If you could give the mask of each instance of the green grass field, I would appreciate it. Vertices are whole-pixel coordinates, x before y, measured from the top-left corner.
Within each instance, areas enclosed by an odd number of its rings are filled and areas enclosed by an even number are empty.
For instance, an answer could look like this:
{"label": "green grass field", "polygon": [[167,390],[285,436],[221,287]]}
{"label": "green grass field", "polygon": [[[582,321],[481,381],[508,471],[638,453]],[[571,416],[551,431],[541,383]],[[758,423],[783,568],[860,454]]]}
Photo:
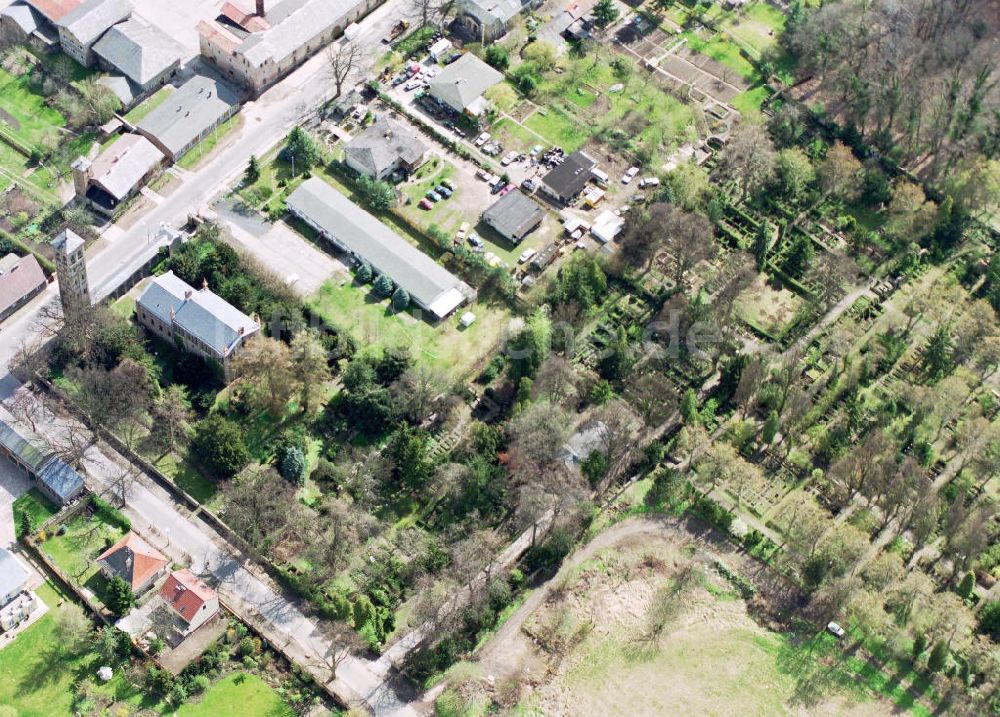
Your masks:
{"label": "green grass field", "polygon": [[35,530],[59,510],[36,488],[32,488],[29,492],[22,495],[13,502],[12,509],[15,529],[20,537],[20,528],[23,514],[27,513],[33,530]]}
{"label": "green grass field", "polygon": [[547,139],[552,144],[561,146],[569,153],[582,147],[588,141],[589,133],[564,111],[554,106],[550,106],[544,109],[537,110],[523,122],[524,126],[536,132]]}
{"label": "green grass field", "polygon": [[326,283],[308,302],[311,308],[331,323],[346,328],[358,340],[360,345],[374,349],[407,345],[415,358],[453,378],[462,377],[488,351],[494,346],[509,318],[509,313],[504,309],[476,304],[467,308],[477,314],[477,322],[467,329],[461,331],[456,315],[435,324],[416,319],[408,313],[393,313],[388,299],[376,301],[371,297],[369,287],[358,287],[351,282],[341,285],[342,280],[334,279]]}
{"label": "green grass field", "polygon": [[0,117],[5,131],[29,146],[36,147],[45,136],[58,136],[58,130],[66,124],[65,119],[59,112],[47,106],[43,96],[32,91],[27,75],[17,77],[0,68],[0,95],[3,99]]}
{"label": "green grass field", "polygon": [[283,702],[278,693],[257,676],[237,673],[227,676],[213,685],[195,702],[188,702],[172,713],[176,717],[291,717],[295,714],[289,706]]}

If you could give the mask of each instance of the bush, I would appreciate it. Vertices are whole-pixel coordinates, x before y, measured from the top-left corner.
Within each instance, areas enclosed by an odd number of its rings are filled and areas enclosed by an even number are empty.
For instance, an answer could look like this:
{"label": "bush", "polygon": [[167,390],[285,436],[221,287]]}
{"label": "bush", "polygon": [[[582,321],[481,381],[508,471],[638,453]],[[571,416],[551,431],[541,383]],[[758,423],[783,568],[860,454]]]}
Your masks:
{"label": "bush", "polygon": [[392,296],[392,304],[394,309],[398,311],[406,310],[410,303],[410,296],[401,286],[395,290]]}
{"label": "bush", "polygon": [[128,612],[135,603],[135,598],[131,586],[123,579],[117,575],[108,582],[108,592],[107,607],[116,615],[123,616]]}
{"label": "bush", "polygon": [[211,684],[211,680],[205,675],[196,675],[191,682],[191,692],[197,694],[203,692],[209,688]]}
{"label": "bush", "polygon": [[253,638],[249,636],[241,638],[239,645],[239,652],[241,656],[245,656],[252,655],[255,651],[255,644]]}
{"label": "bush", "polygon": [[372,268],[366,261],[360,264],[355,273],[355,280],[361,284],[367,284],[372,281],[373,273]]}
{"label": "bush", "polygon": [[984,604],[977,615],[979,632],[989,635],[995,640],[1000,640],[1000,600],[990,600]]}
{"label": "bush", "polygon": [[373,286],[373,290],[375,294],[381,297],[388,297],[393,291],[393,282],[386,274],[380,274],[375,280]]}
{"label": "bush", "polygon": [[300,485],[304,482],[306,465],[305,455],[299,446],[289,446],[283,451],[279,461],[279,470],[282,476],[287,480],[295,484]]}
{"label": "bush", "polygon": [[250,461],[251,457],[243,436],[244,432],[238,424],[222,416],[215,414],[198,423],[192,443],[192,450],[202,464],[214,475],[219,478],[230,478],[244,468]]}

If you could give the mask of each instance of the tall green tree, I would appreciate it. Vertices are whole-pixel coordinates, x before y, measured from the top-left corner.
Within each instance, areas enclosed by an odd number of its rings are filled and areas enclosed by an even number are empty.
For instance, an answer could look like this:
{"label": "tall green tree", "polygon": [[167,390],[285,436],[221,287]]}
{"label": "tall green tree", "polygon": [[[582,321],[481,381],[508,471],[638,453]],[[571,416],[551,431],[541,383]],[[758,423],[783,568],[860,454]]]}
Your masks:
{"label": "tall green tree", "polygon": [[260,179],[261,173],[259,162],[255,155],[251,155],[249,162],[244,174],[244,184],[251,185],[255,183]]}
{"label": "tall green tree", "polygon": [[284,156],[287,161],[294,163],[295,171],[306,171],[320,162],[320,151],[315,141],[309,133],[300,126],[295,126],[289,135],[284,151]]}
{"label": "tall green tree", "polygon": [[594,25],[601,31],[608,29],[618,18],[620,14],[618,9],[612,0],[599,0],[592,11]]}

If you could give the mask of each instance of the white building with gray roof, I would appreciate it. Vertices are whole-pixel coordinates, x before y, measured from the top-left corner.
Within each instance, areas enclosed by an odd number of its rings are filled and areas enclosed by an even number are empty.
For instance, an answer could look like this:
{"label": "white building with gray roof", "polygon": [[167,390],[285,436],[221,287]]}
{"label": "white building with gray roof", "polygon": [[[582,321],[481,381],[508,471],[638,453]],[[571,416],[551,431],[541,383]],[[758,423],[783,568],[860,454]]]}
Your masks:
{"label": "white building with gray roof", "polygon": [[411,173],[424,163],[428,147],[416,136],[416,131],[412,128],[389,118],[385,117],[379,119],[345,145],[345,161],[348,166],[361,174],[380,180],[387,178],[398,170],[407,173]]}
{"label": "white building with gray roof", "polygon": [[238,110],[240,98],[236,90],[224,83],[202,75],[195,75],[173,93],[138,124],[136,130],[159,148],[174,163],[195,145],[202,140]]}
{"label": "white building with gray roof", "polygon": [[103,34],[116,24],[125,20],[131,15],[133,8],[131,0],[86,0],[60,19],[57,24],[60,42],[63,51],[83,66],[88,67],[94,63],[93,47]]}
{"label": "white building with gray roof", "polygon": [[204,283],[201,290],[196,290],[170,271],[151,280],[137,302],[136,315],[138,322],[149,331],[167,341],[175,342],[187,351],[218,363],[229,380],[231,360],[248,339],[260,331],[260,324],[215,294]]}
{"label": "white building with gray roof", "polygon": [[112,27],[94,45],[93,50],[101,66],[109,72],[120,73],[135,87],[133,101],[151,93],[168,82],[179,68],[184,49],[162,30],[137,17],[133,17]]}
{"label": "white building with gray roof", "polygon": [[478,117],[486,110],[488,103],[482,95],[490,88],[504,79],[501,73],[471,53],[466,53],[457,60],[444,68],[440,73],[429,81],[429,93],[433,97],[456,112]]}
{"label": "white building with gray roof", "polygon": [[482,216],[483,221],[504,237],[515,244],[520,243],[528,234],[536,229],[544,221],[545,212],[537,202],[516,189],[507,193],[484,212]]}
{"label": "white building with gray roof", "polygon": [[435,320],[443,319],[465,302],[475,297],[474,290],[372,215],[349,200],[321,178],[313,177],[302,184],[289,196],[286,203],[290,211],[308,224],[339,249],[368,264],[378,273],[388,276],[396,286],[404,289],[416,305],[431,314]]}
{"label": "white building with gray roof", "polygon": [[456,14],[452,26],[453,31],[467,41],[486,44],[504,36],[508,31],[512,21],[528,6],[536,6],[541,3],[524,2],[517,0],[458,0]]}
{"label": "white building with gray roof", "polygon": [[110,217],[120,205],[140,191],[145,184],[162,166],[165,161],[165,155],[144,136],[136,134],[126,134],[112,144],[93,161],[81,156],[72,165],[75,190],[78,197],[88,202],[92,208]]}
{"label": "white building with gray roof", "polygon": [[243,85],[256,95],[272,85],[343,33],[345,28],[381,4],[382,0],[284,0],[268,10],[266,0],[256,0],[256,13],[242,10],[232,2],[223,3],[222,13],[216,20],[199,22],[198,27],[201,54],[213,62],[227,76]]}

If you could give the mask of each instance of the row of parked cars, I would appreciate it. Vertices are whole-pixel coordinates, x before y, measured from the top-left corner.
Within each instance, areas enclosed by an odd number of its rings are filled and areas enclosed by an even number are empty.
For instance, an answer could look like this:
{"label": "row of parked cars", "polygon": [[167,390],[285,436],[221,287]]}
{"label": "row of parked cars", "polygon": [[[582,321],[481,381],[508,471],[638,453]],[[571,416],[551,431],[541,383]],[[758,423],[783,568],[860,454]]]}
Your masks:
{"label": "row of parked cars", "polygon": [[[622,184],[627,185],[633,181],[640,171],[639,167],[632,166],[624,173],[621,179]],[[660,180],[656,177],[647,177],[640,180],[638,184],[640,188],[659,186]]]}
{"label": "row of parked cars", "polygon": [[421,209],[428,210],[432,209],[434,205],[440,201],[450,198],[456,189],[456,185],[450,179],[445,179],[438,185],[428,190],[418,205]]}

